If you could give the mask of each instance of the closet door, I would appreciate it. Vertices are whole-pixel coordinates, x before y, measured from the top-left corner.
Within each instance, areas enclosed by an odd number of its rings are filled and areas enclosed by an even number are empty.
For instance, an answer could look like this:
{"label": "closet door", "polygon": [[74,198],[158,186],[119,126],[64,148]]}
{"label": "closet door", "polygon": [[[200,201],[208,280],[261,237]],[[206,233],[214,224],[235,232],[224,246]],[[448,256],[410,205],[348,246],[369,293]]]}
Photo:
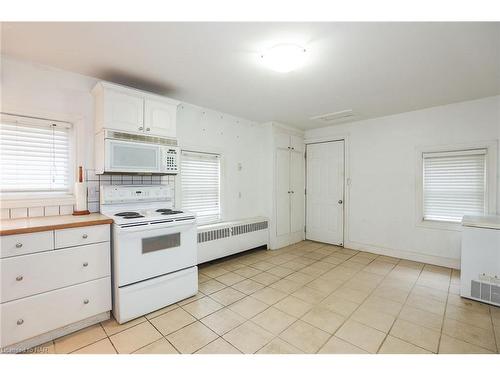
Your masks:
{"label": "closet door", "polygon": [[276,225],[276,235],[279,236],[290,233],[290,187],[290,153],[288,149],[278,149],[276,151]]}
{"label": "closet door", "polygon": [[292,150],[290,153],[290,205],[291,209],[290,216],[290,220],[291,232],[298,232],[304,230],[304,203],[305,199],[304,194],[304,157],[302,152]]}

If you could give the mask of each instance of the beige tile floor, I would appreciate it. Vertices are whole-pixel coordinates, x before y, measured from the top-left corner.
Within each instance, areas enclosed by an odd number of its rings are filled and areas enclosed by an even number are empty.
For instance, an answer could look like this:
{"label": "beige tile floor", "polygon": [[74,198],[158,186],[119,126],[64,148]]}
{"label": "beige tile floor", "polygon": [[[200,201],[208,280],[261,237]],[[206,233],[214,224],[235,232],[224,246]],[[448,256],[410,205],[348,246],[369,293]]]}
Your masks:
{"label": "beige tile floor", "polygon": [[274,251],[256,250],[203,265],[199,269],[199,294],[193,297],[122,325],[112,319],[43,345],[40,352],[59,353],[256,353],[500,353],[500,309],[459,297],[459,271],[455,270],[307,241]]}

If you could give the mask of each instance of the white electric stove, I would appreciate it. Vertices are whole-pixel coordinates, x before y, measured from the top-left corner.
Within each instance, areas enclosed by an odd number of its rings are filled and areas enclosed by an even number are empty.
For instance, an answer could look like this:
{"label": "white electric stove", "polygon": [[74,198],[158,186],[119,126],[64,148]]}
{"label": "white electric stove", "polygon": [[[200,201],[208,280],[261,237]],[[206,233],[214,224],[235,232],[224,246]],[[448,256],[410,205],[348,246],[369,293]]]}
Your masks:
{"label": "white electric stove", "polygon": [[113,291],[113,314],[118,322],[122,323],[177,302],[196,294],[198,290],[197,261],[197,233],[196,218],[194,214],[173,208],[173,191],[170,186],[160,185],[135,186],[131,185],[103,185],[100,189],[100,201],[101,213],[113,219],[112,232],[112,269]]}

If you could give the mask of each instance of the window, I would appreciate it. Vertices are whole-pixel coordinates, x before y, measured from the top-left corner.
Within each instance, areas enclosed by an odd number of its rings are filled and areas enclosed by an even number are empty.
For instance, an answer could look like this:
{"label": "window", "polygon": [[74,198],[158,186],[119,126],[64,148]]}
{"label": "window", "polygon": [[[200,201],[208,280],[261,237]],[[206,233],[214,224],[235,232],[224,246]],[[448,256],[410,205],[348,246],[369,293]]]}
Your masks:
{"label": "window", "polygon": [[61,193],[65,194],[71,192],[72,178],[73,172],[70,136],[71,132],[71,125],[67,123],[36,119],[18,116],[2,115],[0,123],[0,191],[3,196],[19,193],[26,193],[32,196],[38,193],[47,194]]}
{"label": "window", "polygon": [[435,152],[423,152],[423,220],[451,222],[461,222],[463,215],[479,215],[487,213],[487,199],[486,164],[487,149],[483,148],[459,151]]}
{"label": "window", "polygon": [[220,220],[221,215],[220,202],[220,155],[207,153],[185,151],[183,150],[181,154],[181,177],[182,199],[182,208],[196,213],[198,218],[198,223],[204,224]]}

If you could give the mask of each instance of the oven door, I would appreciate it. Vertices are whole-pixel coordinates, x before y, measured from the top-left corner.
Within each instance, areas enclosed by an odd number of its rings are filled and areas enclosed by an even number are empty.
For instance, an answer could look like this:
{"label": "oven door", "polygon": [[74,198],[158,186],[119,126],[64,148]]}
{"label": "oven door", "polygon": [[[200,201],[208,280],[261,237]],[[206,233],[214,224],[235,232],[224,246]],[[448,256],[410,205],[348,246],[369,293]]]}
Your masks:
{"label": "oven door", "polygon": [[105,172],[138,173],[163,173],[162,148],[160,145],[126,141],[122,141],[113,139],[105,139]]}
{"label": "oven door", "polygon": [[118,280],[118,287],[121,287],[197,265],[197,229],[196,224],[194,220],[185,223],[168,227],[149,225],[125,228],[114,226],[113,235],[113,263],[114,277]]}

